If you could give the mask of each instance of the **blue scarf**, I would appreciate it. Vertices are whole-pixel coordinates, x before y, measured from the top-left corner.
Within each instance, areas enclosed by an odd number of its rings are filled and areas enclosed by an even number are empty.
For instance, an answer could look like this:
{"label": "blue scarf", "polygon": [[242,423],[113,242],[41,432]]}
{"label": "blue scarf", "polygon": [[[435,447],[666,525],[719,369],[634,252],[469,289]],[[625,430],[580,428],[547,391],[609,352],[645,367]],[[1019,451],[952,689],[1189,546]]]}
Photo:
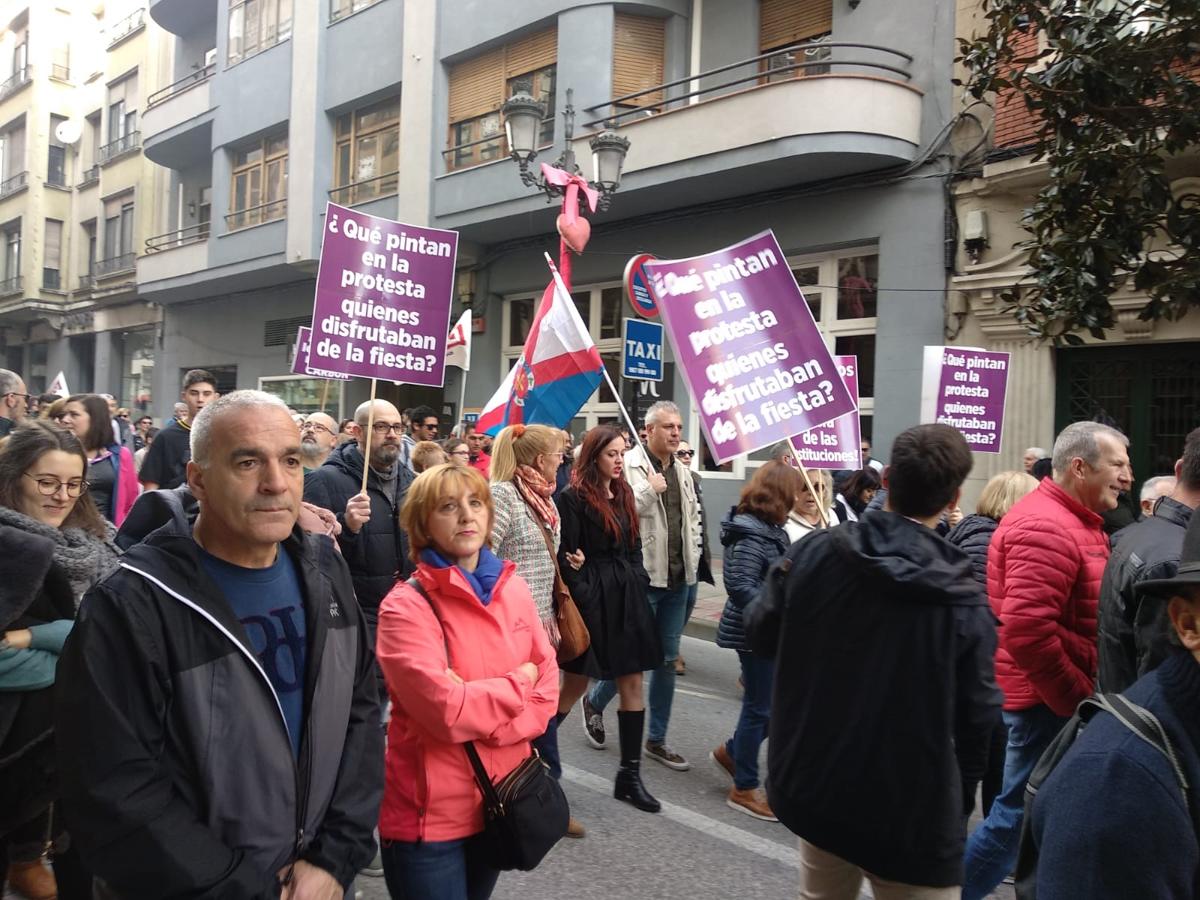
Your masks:
{"label": "blue scarf", "polygon": [[[478,561],[474,572],[470,572],[459,566],[455,566],[465,578],[482,605],[486,606],[490,603],[492,592],[503,568],[503,562],[484,546],[480,551]],[[449,568],[452,564],[430,546],[420,552],[421,561],[432,567],[440,569]]]}

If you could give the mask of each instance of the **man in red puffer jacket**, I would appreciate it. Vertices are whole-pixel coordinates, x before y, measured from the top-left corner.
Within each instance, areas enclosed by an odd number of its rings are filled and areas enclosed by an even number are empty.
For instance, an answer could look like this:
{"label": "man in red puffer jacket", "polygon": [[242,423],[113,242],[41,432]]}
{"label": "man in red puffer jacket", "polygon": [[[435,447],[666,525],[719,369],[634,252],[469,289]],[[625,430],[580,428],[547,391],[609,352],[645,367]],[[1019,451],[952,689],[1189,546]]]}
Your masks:
{"label": "man in red puffer jacket", "polygon": [[1013,506],[996,531],[988,551],[988,595],[1000,624],[995,676],[1005,696],[1003,716],[1009,731],[1003,785],[986,820],[973,832],[966,850],[963,900],[983,900],[1016,864],[1025,786],[1033,766],[1080,702],[1092,693],[1097,663],[1097,616],[1100,582],[1110,551],[1101,513],[1116,507],[1119,493],[1130,489],[1132,477],[1125,435],[1095,421],[1070,424],[1057,438],[1053,452],[1053,476]]}

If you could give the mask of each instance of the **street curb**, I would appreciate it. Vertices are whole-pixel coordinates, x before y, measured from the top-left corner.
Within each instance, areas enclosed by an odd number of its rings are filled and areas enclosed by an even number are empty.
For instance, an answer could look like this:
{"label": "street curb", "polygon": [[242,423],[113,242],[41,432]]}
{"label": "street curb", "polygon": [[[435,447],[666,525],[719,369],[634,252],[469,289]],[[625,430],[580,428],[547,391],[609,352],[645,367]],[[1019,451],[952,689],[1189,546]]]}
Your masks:
{"label": "street curb", "polygon": [[705,618],[693,617],[686,624],[683,633],[688,636],[711,642],[716,642],[717,624],[718,623]]}

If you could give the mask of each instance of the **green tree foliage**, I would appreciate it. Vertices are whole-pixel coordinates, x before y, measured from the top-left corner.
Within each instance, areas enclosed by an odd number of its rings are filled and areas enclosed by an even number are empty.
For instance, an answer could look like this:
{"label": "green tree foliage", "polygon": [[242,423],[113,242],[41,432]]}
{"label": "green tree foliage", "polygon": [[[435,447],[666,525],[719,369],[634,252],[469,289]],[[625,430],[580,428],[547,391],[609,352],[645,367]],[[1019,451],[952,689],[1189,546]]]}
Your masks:
{"label": "green tree foliage", "polygon": [[1019,246],[1028,249],[1034,284],[1012,293],[1013,314],[1036,335],[1079,344],[1079,330],[1100,338],[1116,323],[1109,297],[1132,276],[1134,287],[1150,299],[1139,315],[1144,319],[1177,319],[1200,302],[1200,195],[1172,193],[1171,181],[1185,174],[1200,174],[1200,148],[1196,147],[1200,123],[1200,0],[983,0],[986,33],[960,42],[961,57],[969,72],[966,89],[976,100],[1013,90],[1039,120],[1033,156],[1048,164],[1048,179],[1023,224],[1031,236]]}

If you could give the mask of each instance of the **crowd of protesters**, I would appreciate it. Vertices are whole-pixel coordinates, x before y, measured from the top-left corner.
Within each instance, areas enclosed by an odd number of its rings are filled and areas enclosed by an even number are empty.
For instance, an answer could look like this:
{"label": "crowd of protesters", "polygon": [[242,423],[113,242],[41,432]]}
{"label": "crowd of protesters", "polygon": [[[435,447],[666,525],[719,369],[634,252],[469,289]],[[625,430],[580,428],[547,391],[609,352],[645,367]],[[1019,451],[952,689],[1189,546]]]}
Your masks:
{"label": "crowd of protesters", "polygon": [[[0,369],[0,873],[24,897],[343,897],[358,874],[383,875],[393,898],[487,898],[502,875],[486,833],[480,776],[498,782],[536,752],[556,779],[563,773],[556,731],[577,706],[589,744],[606,747],[605,708],[618,698],[614,798],[652,815],[662,809],[642,759],[681,773],[692,765],[668,740],[682,634],[702,581],[714,581],[705,525],[719,523],[724,597],[716,644],[738,654],[742,709],[708,757],[728,781],[728,807],[798,835],[802,898],[856,898],[864,879],[878,898],[986,898],[1010,872],[1039,897],[1196,897],[1200,859],[1192,784],[1200,784],[1200,532],[1200,429],[1189,435],[1173,473],[1144,482],[1136,502],[1126,436],[1104,424],[1081,421],[1062,430],[1049,453],[1029,447],[1022,471],[995,474],[967,514],[961,496],[974,459],[962,434],[946,425],[917,425],[896,437],[885,466],[864,441],[862,469],[828,475],[801,470],[785,447],[756,468],[730,511],[704,510],[702,483],[675,404],[655,402],[638,433],[605,424],[574,437],[547,425],[509,425],[493,439],[464,424],[439,443],[440,416],[427,406],[404,411],[377,399],[341,423],[323,413],[296,415],[277,397],[251,390],[219,397],[212,374],[194,369],[183,376],[182,407],[158,434],[103,394],[31,399],[17,374]],[[590,636],[586,651],[560,660],[562,598],[568,591]],[[1098,681],[1110,704],[1072,741]],[[584,838],[588,824],[570,817],[564,836]],[[470,743],[483,766],[477,773],[461,745]]]}

